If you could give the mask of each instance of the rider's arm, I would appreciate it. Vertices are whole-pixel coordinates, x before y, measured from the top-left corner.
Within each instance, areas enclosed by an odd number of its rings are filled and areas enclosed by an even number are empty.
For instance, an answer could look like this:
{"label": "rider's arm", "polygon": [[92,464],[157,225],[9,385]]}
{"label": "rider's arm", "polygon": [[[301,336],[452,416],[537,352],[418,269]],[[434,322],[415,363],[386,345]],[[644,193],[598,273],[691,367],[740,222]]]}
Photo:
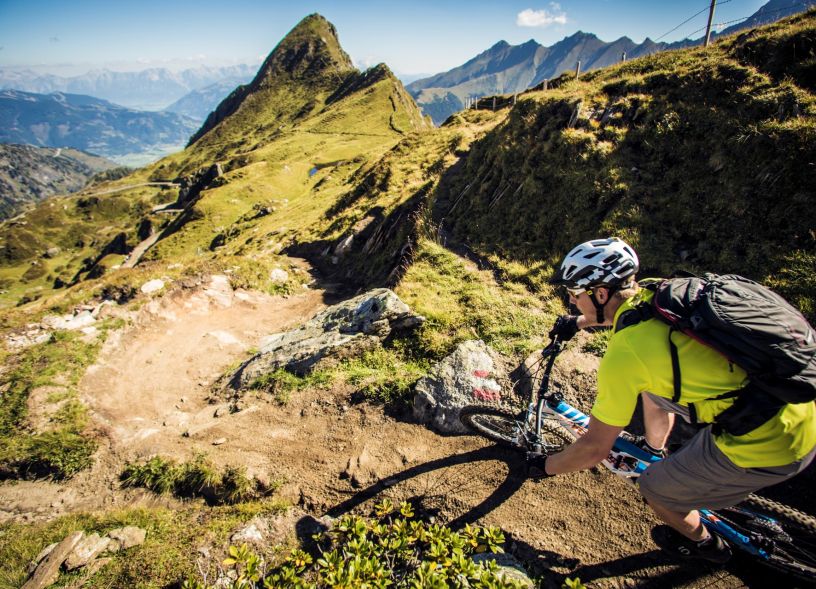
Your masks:
{"label": "rider's arm", "polygon": [[608,455],[616,439],[622,430],[622,427],[608,425],[592,416],[588,432],[562,451],[547,458],[546,465],[546,472],[552,475],[581,470],[589,468],[598,464]]}

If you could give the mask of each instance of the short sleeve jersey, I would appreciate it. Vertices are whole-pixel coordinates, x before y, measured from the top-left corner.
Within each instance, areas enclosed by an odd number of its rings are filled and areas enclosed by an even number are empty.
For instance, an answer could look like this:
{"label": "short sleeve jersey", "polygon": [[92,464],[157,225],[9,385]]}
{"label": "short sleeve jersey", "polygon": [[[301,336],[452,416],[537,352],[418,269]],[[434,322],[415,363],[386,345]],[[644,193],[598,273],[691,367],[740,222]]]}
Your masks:
{"label": "short sleeve jersey", "polygon": [[[669,344],[669,325],[653,318],[613,333],[598,371],[598,395],[591,413],[593,417],[609,425],[624,427],[628,425],[634,412],[639,394],[645,391],[671,400],[674,392],[673,374]],[[742,437],[724,433],[714,438],[718,448],[737,465],[744,468],[782,466],[800,459],[810,452],[816,444],[816,406],[812,403],[789,404],[769,421]],[[747,374],[716,351],[678,332],[674,332],[671,339],[677,347],[681,374],[681,393],[679,404],[686,406],[693,402],[699,422],[710,422],[733,403],[735,399],[714,400],[716,396],[739,388],[746,383]],[[624,302],[616,313],[615,323],[622,313],[643,301],[650,301],[654,293],[642,288],[638,295]]]}

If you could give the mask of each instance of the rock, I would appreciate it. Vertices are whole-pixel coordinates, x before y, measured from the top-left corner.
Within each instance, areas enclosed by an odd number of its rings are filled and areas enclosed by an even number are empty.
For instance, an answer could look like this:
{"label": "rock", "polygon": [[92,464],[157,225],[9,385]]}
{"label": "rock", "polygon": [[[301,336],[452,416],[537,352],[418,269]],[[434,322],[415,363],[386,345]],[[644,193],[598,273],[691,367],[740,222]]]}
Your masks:
{"label": "rock", "polygon": [[128,526],[115,529],[108,532],[107,537],[114,541],[109,545],[108,550],[113,552],[130,548],[134,546],[140,545],[145,541],[146,535],[146,530],[140,528],[135,526]]}
{"label": "rock", "polygon": [[113,559],[109,557],[97,559],[87,565],[80,576],[69,584],[63,589],[80,589],[86,586],[86,582],[102,568]]}
{"label": "rock", "polygon": [[76,545],[80,542],[84,535],[83,531],[77,531],[64,538],[42,561],[37,567],[34,573],[31,577],[22,587],[22,589],[41,589],[50,586],[58,579],[60,567]]}
{"label": "rock", "polygon": [[459,412],[463,406],[474,404],[485,404],[498,406],[510,404],[511,399],[507,398],[511,389],[504,361],[500,355],[479,340],[471,340],[460,344],[451,354],[434,367],[430,375],[419,380],[416,385],[413,407],[414,418],[431,426],[442,433],[466,433],[466,429],[459,421]]}
{"label": "rock", "polygon": [[231,285],[228,276],[224,275],[213,275],[210,279],[210,283],[208,287],[204,289],[203,294],[220,306],[226,308],[230,307],[233,301],[234,293]]}
{"label": "rock", "polygon": [[346,237],[337,243],[334,249],[334,255],[338,257],[343,257],[350,251],[353,244],[354,239],[354,235],[352,234]]}
{"label": "rock", "polygon": [[159,279],[155,279],[147,282],[141,286],[140,291],[145,294],[149,294],[160,290],[164,288],[165,284],[163,280]]}
{"label": "rock", "polygon": [[62,250],[58,247],[51,247],[46,250],[43,255],[46,258],[54,258],[60,254]]}
{"label": "rock", "polygon": [[91,326],[97,321],[94,315],[90,310],[83,310],[75,315],[65,315],[61,317],[52,315],[46,316],[42,319],[42,325],[50,329],[73,330],[82,330]]}
{"label": "rock", "polygon": [[472,559],[476,564],[491,561],[495,561],[499,568],[497,574],[507,580],[519,583],[522,587],[531,589],[536,586],[533,581],[529,576],[520,561],[510,554],[504,553],[499,554],[489,553],[481,553],[473,556]]}
{"label": "rock", "polygon": [[223,438],[220,438],[213,440],[212,445],[216,446],[221,445],[227,442],[227,439],[222,437]]}
{"label": "rock", "polygon": [[270,273],[270,281],[276,284],[285,284],[289,280],[289,276],[287,272],[279,268],[274,268]]}
{"label": "rock", "polygon": [[110,537],[101,537],[95,533],[83,538],[74,548],[64,562],[66,570],[71,571],[86,565],[90,562],[97,556],[106,550],[111,541]]}
{"label": "rock", "polygon": [[260,544],[264,543],[267,526],[263,519],[256,517],[251,520],[244,526],[234,533],[230,538],[231,544],[238,546],[245,543],[252,544]]}
{"label": "rock", "polygon": [[392,332],[414,328],[423,322],[424,318],[415,314],[389,289],[376,289],[324,310],[298,329],[265,337],[261,351],[239,368],[229,379],[227,387],[234,390],[240,390],[246,388],[261,375],[282,368],[301,375],[310,373],[320,363],[359,355],[380,345],[380,340],[389,336]]}
{"label": "rock", "polygon": [[[28,571],[29,575],[34,572],[39,564],[57,547],[58,543],[52,543],[44,548],[31,562],[28,567]],[[52,505],[53,508],[56,505]]]}

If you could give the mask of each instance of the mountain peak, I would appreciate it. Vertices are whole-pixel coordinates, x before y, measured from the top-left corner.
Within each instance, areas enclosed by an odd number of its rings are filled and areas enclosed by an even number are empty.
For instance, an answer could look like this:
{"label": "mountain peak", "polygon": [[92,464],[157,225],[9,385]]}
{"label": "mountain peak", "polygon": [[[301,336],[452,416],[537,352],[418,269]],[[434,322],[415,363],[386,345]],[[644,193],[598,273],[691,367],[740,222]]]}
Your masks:
{"label": "mountain peak", "polygon": [[270,54],[262,66],[253,85],[261,78],[283,75],[295,78],[309,78],[331,72],[351,70],[355,69],[350,58],[341,48],[335,27],[324,17],[315,13],[304,18],[286,35]]}
{"label": "mountain peak", "polygon": [[508,42],[504,40],[500,40],[491,47],[488,51],[495,50],[501,50],[506,48],[510,46]]}

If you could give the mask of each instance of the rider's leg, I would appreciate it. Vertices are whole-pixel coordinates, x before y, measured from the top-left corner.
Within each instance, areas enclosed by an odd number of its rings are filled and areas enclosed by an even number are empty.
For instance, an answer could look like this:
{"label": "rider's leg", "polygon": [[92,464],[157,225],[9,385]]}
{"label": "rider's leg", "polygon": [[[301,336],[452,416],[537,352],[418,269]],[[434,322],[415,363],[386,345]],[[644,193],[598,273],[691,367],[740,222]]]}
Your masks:
{"label": "rider's leg", "polygon": [[662,505],[654,499],[647,499],[648,504],[660,519],[667,524],[692,541],[699,542],[711,536],[702,523],[698,510],[694,510],[686,512],[672,510]]}
{"label": "rider's leg", "polygon": [[646,441],[650,446],[656,450],[660,450],[664,449],[668,438],[674,424],[675,415],[662,408],[656,404],[649,394],[641,394],[643,409]]}

